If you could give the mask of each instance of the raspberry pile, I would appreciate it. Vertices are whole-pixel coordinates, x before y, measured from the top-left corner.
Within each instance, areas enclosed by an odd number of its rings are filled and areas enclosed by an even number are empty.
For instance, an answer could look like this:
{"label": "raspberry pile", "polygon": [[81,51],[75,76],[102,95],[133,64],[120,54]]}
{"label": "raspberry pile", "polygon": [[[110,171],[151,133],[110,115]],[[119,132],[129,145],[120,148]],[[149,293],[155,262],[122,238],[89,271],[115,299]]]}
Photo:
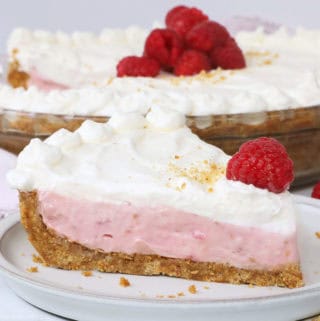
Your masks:
{"label": "raspberry pile", "polygon": [[314,186],[311,196],[314,198],[320,199],[320,181]]}
{"label": "raspberry pile", "polygon": [[239,151],[228,161],[226,177],[230,180],[240,181],[246,184],[252,184],[258,188],[267,189],[272,192],[276,193],[280,193],[288,189],[294,178],[293,163],[289,157],[284,146],[275,139],[266,137],[262,137],[257,139],[249,141],[241,145]]}
{"label": "raspberry pile", "polygon": [[190,76],[205,71],[218,68],[227,69],[240,69],[246,66],[245,59],[241,50],[235,41],[224,26],[214,21],[209,20],[208,16],[200,10],[194,7],[176,6],[167,13],[165,20],[166,28],[162,29],[158,28],[151,31],[145,42],[143,57],[132,56],[123,58],[117,65],[117,77],[130,76],[153,77],[158,75],[161,69],[167,72],[171,72],[177,76]]}

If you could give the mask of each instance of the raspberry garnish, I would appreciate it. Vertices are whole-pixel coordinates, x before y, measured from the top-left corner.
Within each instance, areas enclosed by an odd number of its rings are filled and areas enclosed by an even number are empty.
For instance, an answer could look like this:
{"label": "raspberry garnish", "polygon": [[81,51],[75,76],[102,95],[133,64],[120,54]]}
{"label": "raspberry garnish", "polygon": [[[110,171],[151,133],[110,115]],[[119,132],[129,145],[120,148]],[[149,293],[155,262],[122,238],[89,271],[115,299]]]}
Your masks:
{"label": "raspberry garnish", "polygon": [[218,23],[213,21],[206,21],[201,23],[194,26],[186,35],[185,41],[190,48],[207,52],[211,51],[214,48],[224,45],[229,37],[230,37],[229,33],[225,27]]}
{"label": "raspberry garnish", "polygon": [[184,76],[197,74],[203,70],[208,71],[211,67],[209,58],[203,53],[199,51],[193,50],[186,50],[182,55],[176,64],[174,70],[174,74],[178,76],[184,75]]}
{"label": "raspberry garnish", "polygon": [[312,192],[311,197],[315,198],[320,199],[320,180],[314,187]]}
{"label": "raspberry garnish", "polygon": [[145,44],[144,53],[145,56],[150,57],[157,60],[163,68],[171,70],[176,63],[183,51],[183,41],[174,30],[164,29],[154,29],[149,35],[146,40]]}
{"label": "raspberry garnish", "polygon": [[294,179],[293,166],[293,162],[289,157],[283,145],[273,138],[262,137],[242,144],[239,150],[228,162],[226,175],[228,179],[233,180],[240,181],[246,184],[252,184],[259,188],[267,189],[272,192],[276,193],[280,193],[286,190]]}
{"label": "raspberry garnish", "polygon": [[246,65],[245,59],[241,50],[233,38],[228,38],[224,46],[220,47],[217,47],[212,50],[210,54],[211,62],[213,66],[220,67],[224,69],[240,69],[245,67]]}
{"label": "raspberry garnish", "polygon": [[145,57],[129,56],[124,58],[118,63],[117,68],[117,77],[130,76],[153,77],[157,76],[160,71],[160,67],[159,63],[155,60],[151,58]]}
{"label": "raspberry garnish", "polygon": [[[180,5],[175,7],[168,12],[165,18],[167,29],[155,29],[150,33],[145,42],[143,57],[153,59],[152,61],[137,57],[128,57],[119,62],[117,69],[117,74],[119,77],[126,76],[139,76],[154,77],[160,73],[159,67],[165,71],[173,73],[178,76],[183,75],[193,75],[202,71],[208,71],[214,68],[220,67],[224,69],[240,69],[246,66],[245,60],[241,50],[238,46],[225,27],[218,23],[213,21],[208,21],[208,16],[197,8]],[[158,65],[154,62],[157,61]]]}
{"label": "raspberry garnish", "polygon": [[170,17],[167,16],[166,22],[166,26],[171,29],[175,30],[181,37],[184,37],[186,33],[190,30],[197,24],[201,22],[206,21],[208,20],[208,16],[206,15],[200,10],[196,8],[192,7],[192,8],[187,7],[185,8],[179,8],[174,11],[173,12],[174,9],[169,12],[173,11],[169,16]]}
{"label": "raspberry garnish", "polygon": [[171,24],[173,20],[175,15],[179,12],[185,9],[187,9],[187,7],[182,5],[178,6],[177,6],[168,11],[167,16],[166,14],[165,20],[166,26],[170,25]]}

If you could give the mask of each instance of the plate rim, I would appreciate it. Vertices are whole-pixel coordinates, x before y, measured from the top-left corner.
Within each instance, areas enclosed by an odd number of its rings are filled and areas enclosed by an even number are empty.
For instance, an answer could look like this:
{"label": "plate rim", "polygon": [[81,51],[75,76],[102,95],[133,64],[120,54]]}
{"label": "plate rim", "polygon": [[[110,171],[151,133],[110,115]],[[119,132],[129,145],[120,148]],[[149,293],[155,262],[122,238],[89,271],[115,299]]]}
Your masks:
{"label": "plate rim", "polygon": [[[235,299],[226,299],[206,301],[202,300],[181,301],[177,299],[136,298],[129,298],[115,297],[107,295],[84,292],[68,289],[58,286],[54,286],[44,281],[33,279],[23,272],[15,271],[15,266],[6,260],[0,248],[0,275],[21,284],[30,286],[36,289],[44,291],[51,294],[61,294],[67,297],[94,302],[107,303],[117,305],[126,305],[135,306],[139,304],[150,307],[158,307],[162,306],[178,308],[184,308],[188,306],[201,306],[201,308],[224,307],[232,305],[234,307],[246,305],[254,305],[258,303],[261,305],[269,305],[278,302],[280,303],[284,301],[294,300],[298,297],[312,297],[320,294],[320,282],[310,286],[296,289],[291,293],[283,293],[267,296],[254,297]],[[20,223],[20,218],[18,213],[7,216],[0,221],[0,243],[6,233]],[[298,204],[307,205],[320,209],[320,201],[301,195],[293,195],[294,202]]]}

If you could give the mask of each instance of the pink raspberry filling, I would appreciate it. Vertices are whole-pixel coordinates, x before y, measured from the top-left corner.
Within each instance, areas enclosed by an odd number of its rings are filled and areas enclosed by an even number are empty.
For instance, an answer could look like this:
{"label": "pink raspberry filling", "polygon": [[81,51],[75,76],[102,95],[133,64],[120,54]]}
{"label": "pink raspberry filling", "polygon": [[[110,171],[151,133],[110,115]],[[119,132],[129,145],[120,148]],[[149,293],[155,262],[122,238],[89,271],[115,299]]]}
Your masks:
{"label": "pink raspberry filling", "polygon": [[68,86],[61,84],[55,82],[44,78],[36,71],[34,70],[29,73],[30,78],[29,79],[28,85],[30,86],[34,86],[41,90],[45,91],[58,90],[64,90],[69,88]]}
{"label": "pink raspberry filling", "polygon": [[92,249],[100,249],[106,252],[121,252],[129,254],[137,253],[144,254],[154,254],[166,257],[188,259],[196,261],[226,263],[236,267],[254,269],[272,269],[286,264],[298,262],[298,254],[296,246],[296,231],[289,234],[282,234],[268,231],[257,227],[239,226],[227,223],[218,222],[206,217],[163,206],[153,207],[143,206],[139,207],[129,203],[119,204],[97,202],[75,199],[50,192],[40,191],[39,196],[40,210],[44,223],[58,234]]}

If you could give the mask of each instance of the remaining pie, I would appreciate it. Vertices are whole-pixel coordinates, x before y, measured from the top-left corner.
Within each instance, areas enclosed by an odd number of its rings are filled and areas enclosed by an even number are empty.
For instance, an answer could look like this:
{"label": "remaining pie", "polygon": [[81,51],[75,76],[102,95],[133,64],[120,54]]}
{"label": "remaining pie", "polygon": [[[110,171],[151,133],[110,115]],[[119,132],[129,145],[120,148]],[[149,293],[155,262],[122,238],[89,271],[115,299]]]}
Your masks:
{"label": "remaining pie", "polygon": [[[13,87],[23,86],[28,90],[15,89],[4,86],[0,86],[0,106],[6,110],[0,116],[0,145],[17,153],[34,136],[44,138],[60,128],[76,130],[86,118],[104,122],[115,112],[130,112],[135,111],[146,113],[150,107],[168,107],[188,115],[188,125],[204,140],[223,149],[226,153],[233,154],[245,140],[259,136],[273,136],[284,144],[295,164],[296,177],[295,184],[308,183],[320,177],[320,151],[318,147],[320,136],[320,124],[319,51],[320,31],[303,29],[289,30],[268,25],[254,29],[250,21],[251,31],[242,31],[232,34],[244,54],[246,69],[224,69],[218,68],[190,76],[177,76],[162,69],[158,77],[117,77],[117,66],[124,56],[141,56],[150,30],[134,27],[119,30],[107,29],[98,34],[76,32],[71,34],[22,29],[15,29],[8,40],[9,63],[8,80]],[[208,17],[198,10],[181,6],[170,11],[166,18],[167,27],[176,28],[172,12],[181,17],[178,11],[187,12],[186,19],[193,15],[201,26],[194,33],[185,37],[199,46],[208,44],[196,36]],[[161,37],[167,37],[167,31],[159,32],[157,28],[152,34]],[[232,58],[230,68],[236,67]],[[155,53],[163,51],[161,46]],[[163,63],[161,55],[158,60]],[[172,49],[180,49],[178,45]]]}

